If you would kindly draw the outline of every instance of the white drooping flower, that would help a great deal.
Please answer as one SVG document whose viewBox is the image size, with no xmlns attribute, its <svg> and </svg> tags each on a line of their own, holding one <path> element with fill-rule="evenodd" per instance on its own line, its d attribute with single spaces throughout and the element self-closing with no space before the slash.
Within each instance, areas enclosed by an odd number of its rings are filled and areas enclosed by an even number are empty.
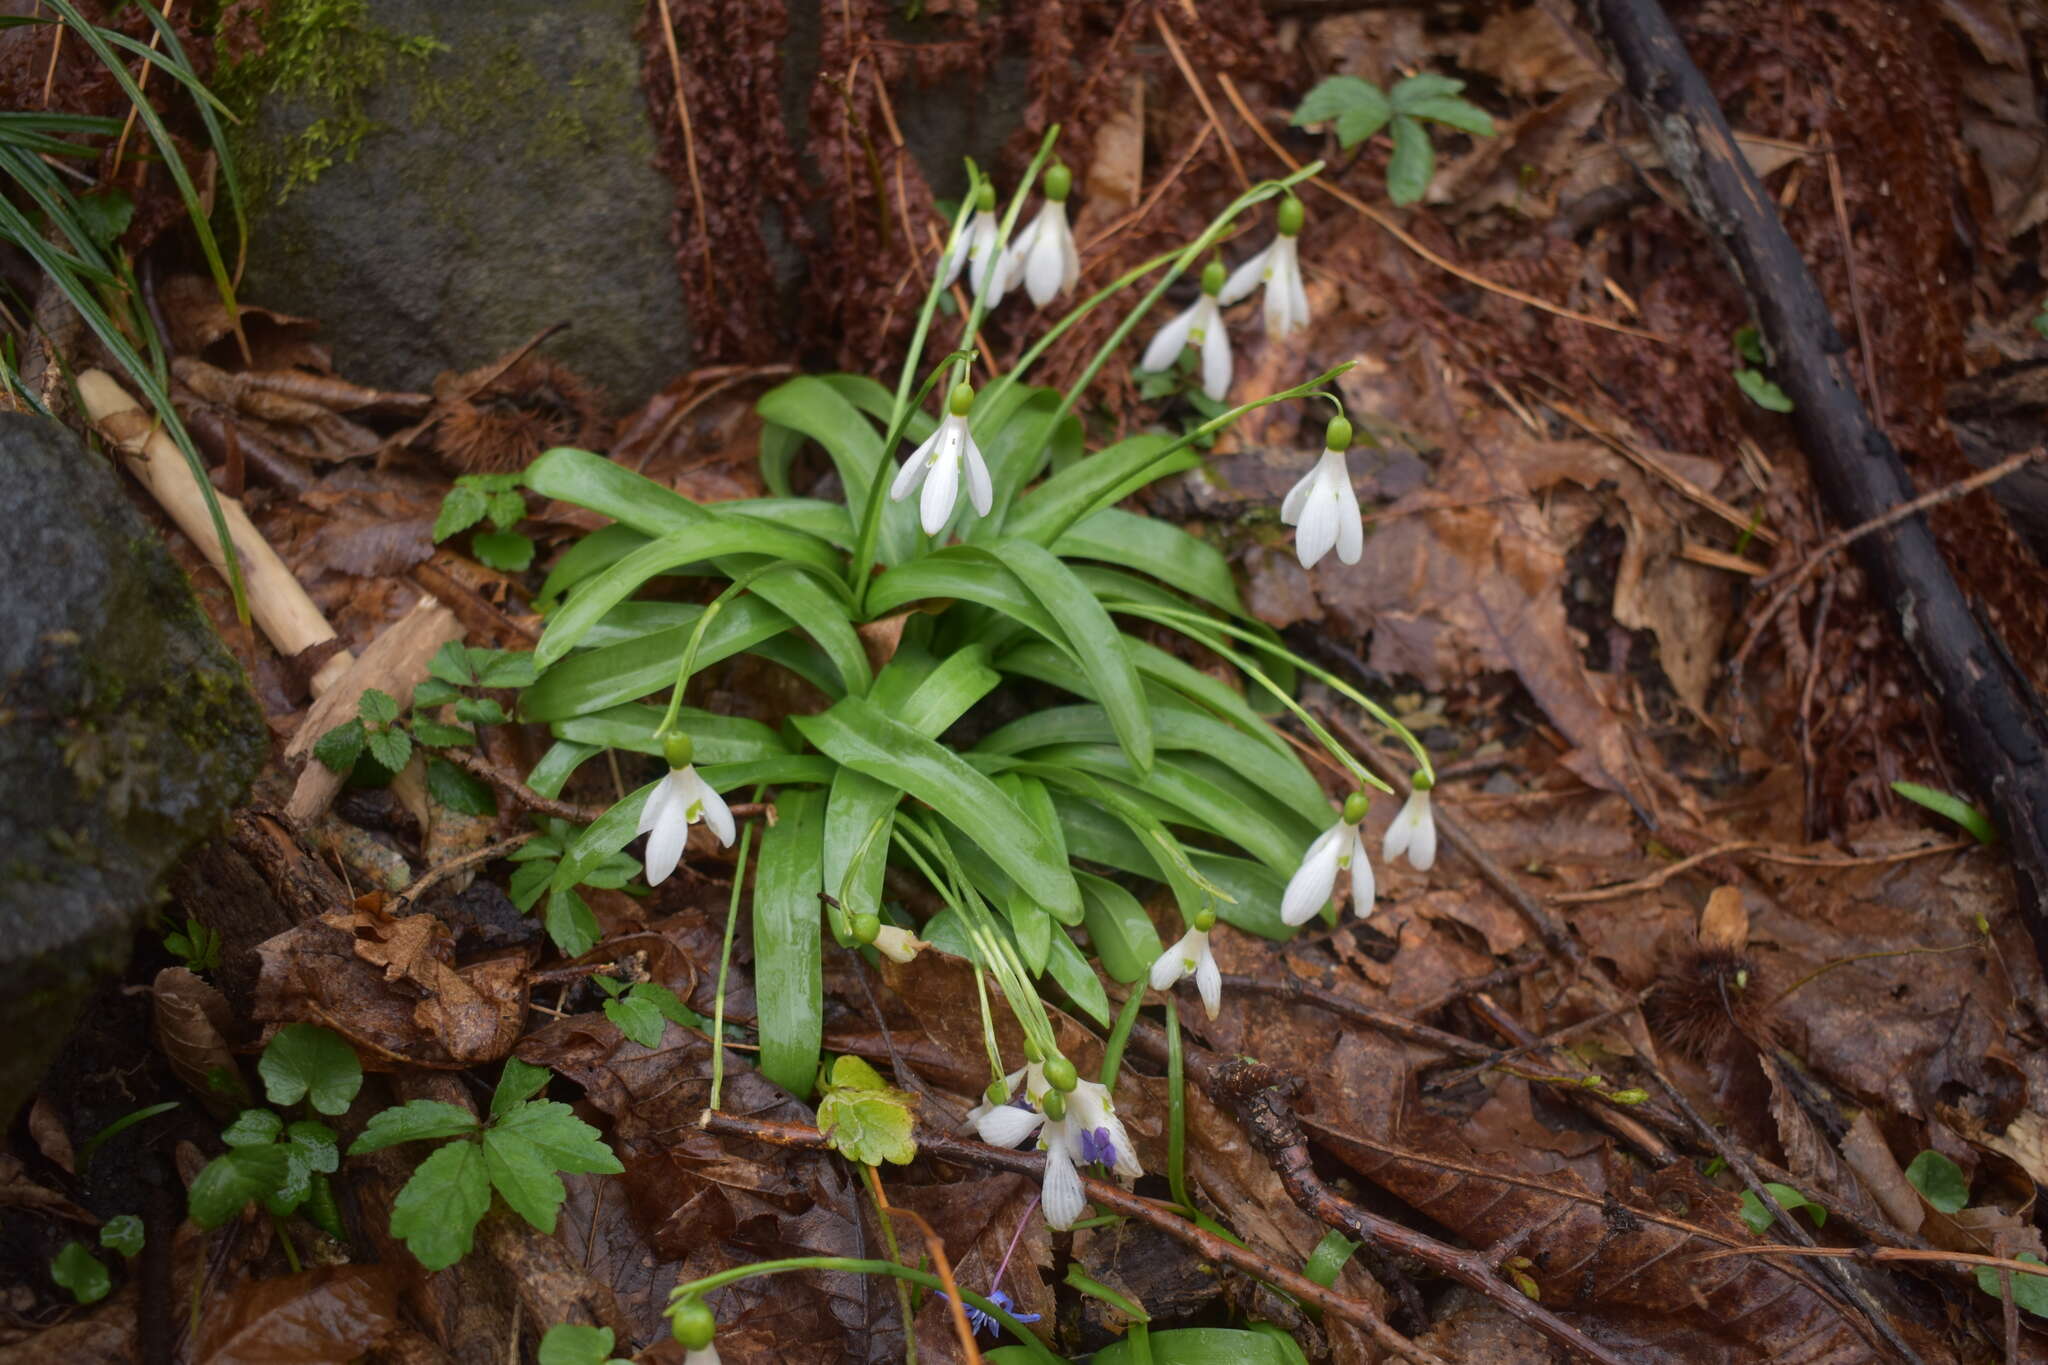
<svg viewBox="0 0 2048 1365">
<path fill-rule="evenodd" d="M 1405 853 L 1415 870 L 1427 872 L 1433 865 L 1436 856 L 1437 836 L 1431 807 L 1430 792 L 1418 779 L 1402 808 L 1388 827 L 1383 844 L 1383 860 L 1389 863 Z"/>
<path fill-rule="evenodd" d="M 1269 244 L 1237 267 L 1229 276 L 1218 296 L 1218 303 L 1226 307 L 1245 298 L 1262 285 L 1265 289 L 1263 309 L 1268 334 L 1280 338 L 1306 327 L 1311 319 L 1299 263 L 1298 238 L 1303 216 L 1299 201 L 1291 196 L 1280 205 L 1277 235 Z"/>
<path fill-rule="evenodd" d="M 1071 172 L 1062 164 L 1055 164 L 1045 175 L 1046 200 L 1038 214 L 1011 245 L 1005 255 L 1005 289 L 1014 289 L 1021 281 L 1035 304 L 1042 308 L 1059 294 L 1077 285 L 1080 269 L 1078 253 L 1069 223 L 1065 201 L 1071 188 Z"/>
<path fill-rule="evenodd" d="M 907 964 L 915 960 L 919 953 L 932 945 L 910 931 L 891 925 L 884 924 L 878 930 L 873 946 L 883 955 L 899 963 Z"/>
<path fill-rule="evenodd" d="M 1176 943 L 1168 947 L 1155 961 L 1150 970 L 1149 982 L 1153 989 L 1166 992 L 1185 977 L 1192 975 L 1207 1016 L 1215 1020 L 1220 1009 L 1221 977 L 1211 946 L 1209 929 L 1214 919 L 1205 911 Z"/>
<path fill-rule="evenodd" d="M 1077 1167 L 1099 1161 L 1127 1186 L 1144 1173 L 1132 1142 L 1118 1117 L 1106 1086 L 1071 1075 L 1072 1090 L 1060 1093 L 1045 1079 L 1044 1068 L 1035 1063 L 1005 1081 L 1013 1090 L 1018 1077 L 1025 1081 L 1023 1094 L 1000 1106 L 980 1105 L 972 1116 L 983 1142 L 1012 1148 L 1035 1132 L 1046 1156 L 1041 1203 L 1049 1226 L 1062 1231 L 1070 1227 L 1086 1209 L 1087 1200 Z M 1061 1113 L 1057 1120 L 1046 1117 L 1049 1107 Z"/>
<path fill-rule="evenodd" d="M 993 186 L 984 181 L 976 190 L 976 210 L 969 223 L 948 242 L 937 267 L 941 289 L 951 288 L 966 267 L 970 289 L 977 297 L 986 295 L 985 306 L 990 311 L 997 306 L 1007 286 L 1007 260 L 1001 245 L 1001 224 L 996 214 Z"/>
<path fill-rule="evenodd" d="M 906 458 L 890 488 L 891 501 L 899 501 L 921 485 L 920 522 L 926 534 L 936 536 L 942 531 L 953 513 L 964 471 L 970 502 L 978 515 L 985 516 L 992 510 L 992 481 L 982 455 L 969 430 L 967 414 L 973 403 L 973 391 L 967 384 L 954 387 L 946 414 L 932 434 Z"/>
<path fill-rule="evenodd" d="M 721 796 L 704 779 L 689 760 L 688 737 L 672 736 L 669 748 L 671 770 L 647 797 L 635 832 L 649 836 L 645 854 L 645 870 L 649 885 L 658 885 L 674 872 L 685 846 L 690 825 L 701 819 L 726 847 L 732 845 L 735 835 L 734 818 Z M 678 765 L 675 760 L 679 753 L 683 761 Z"/>
<path fill-rule="evenodd" d="M 1156 372 L 1170 370 L 1189 346 L 1199 348 L 1203 391 L 1213 401 L 1223 402 L 1230 388 L 1234 364 L 1217 296 L 1225 281 L 1221 264 L 1213 262 L 1204 270 L 1202 296 L 1191 306 L 1166 324 L 1152 339 L 1140 362 L 1140 369 Z"/>
<path fill-rule="evenodd" d="M 721 1360 L 715 1345 L 707 1345 L 700 1348 L 686 1349 L 683 1365 L 721 1365 Z"/>
<path fill-rule="evenodd" d="M 1311 568 L 1334 547 L 1343 564 L 1357 564 L 1363 552 L 1363 524 L 1345 455 L 1352 435 L 1351 424 L 1341 416 L 1331 420 L 1326 437 L 1326 448 L 1315 466 L 1292 487 L 1282 502 L 1281 521 L 1297 528 L 1296 543 L 1298 559 L 1304 568 Z"/>
<path fill-rule="evenodd" d="M 1280 916 L 1287 925 L 1299 925 L 1314 917 L 1331 898 L 1339 871 L 1349 869 L 1353 912 L 1360 918 L 1368 917 L 1374 910 L 1375 881 L 1363 839 L 1362 823 L 1368 805 L 1362 793 L 1353 793 L 1338 820 L 1312 843 L 1284 893 Z"/>
</svg>

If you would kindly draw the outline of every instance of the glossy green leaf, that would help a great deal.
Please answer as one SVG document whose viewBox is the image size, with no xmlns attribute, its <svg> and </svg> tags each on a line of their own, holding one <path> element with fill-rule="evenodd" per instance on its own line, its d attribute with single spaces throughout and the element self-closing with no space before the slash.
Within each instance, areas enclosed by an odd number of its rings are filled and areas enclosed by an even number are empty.
<svg viewBox="0 0 2048 1365">
<path fill-rule="evenodd" d="M 811 498 L 776 497 L 751 499 L 719 504 L 719 510 L 730 516 L 754 519 L 808 534 L 842 549 L 851 549 L 857 537 L 857 530 L 845 506 L 840 503 Z"/>
<path fill-rule="evenodd" d="M 564 1323 L 550 1327 L 541 1342 L 538 1353 L 539 1365 L 608 1365 L 613 1359 L 614 1333 L 612 1328 Z"/>
<path fill-rule="evenodd" d="M 880 912 L 891 827 L 902 792 L 886 783 L 842 765 L 833 777 L 824 817 L 822 841 L 822 885 L 838 901 L 849 917 Z"/>
<path fill-rule="evenodd" d="M 1000 682 L 1000 675 L 989 665 L 987 649 L 972 644 L 948 656 L 925 676 L 894 713 L 904 725 L 935 740 Z"/>
<path fill-rule="evenodd" d="M 586 533 L 558 558 L 551 567 L 536 600 L 537 604 L 555 602 L 573 587 L 613 565 L 648 544 L 651 539 L 647 533 L 623 524 L 615 523 Z"/>
<path fill-rule="evenodd" d="M 956 825 L 1030 895 L 1056 916 L 1079 910 L 1079 894 L 1065 860 L 1029 819 L 991 781 L 955 754 L 857 698 L 848 698 L 821 715 L 795 718 L 794 722 L 812 743 L 836 762 L 908 792 Z"/>
<path fill-rule="evenodd" d="M 1219 550 L 1171 523 L 1112 507 L 1099 511 L 1068 528 L 1051 546 L 1054 552 L 1064 557 L 1098 560 L 1138 570 L 1239 617 L 1247 614 L 1227 561 Z"/>
<path fill-rule="evenodd" d="M 2011 1276 L 2013 1301 L 2019 1307 L 2036 1316 L 2048 1317 L 2048 1273 L 2027 1273 L 2012 1271 Z M 2006 1299 L 2000 1270 L 1989 1266 L 1978 1266 L 1974 1276 L 1981 1291 L 2002 1302 Z M 2031 1252 L 2023 1251 L 2011 1259 L 2041 1265 L 2041 1258 Z"/>
<path fill-rule="evenodd" d="M 549 798 L 558 798 L 569 779 L 580 765 L 601 751 L 601 746 L 558 738 L 528 774 L 527 785 L 533 790 Z"/>
<path fill-rule="evenodd" d="M 282 1146 L 267 1144 L 233 1148 L 204 1167 L 188 1189 L 188 1211 L 195 1222 L 207 1229 L 217 1228 L 236 1216 L 247 1204 L 279 1188 L 289 1176 L 288 1155 Z"/>
<path fill-rule="evenodd" d="M 1345 1237 L 1334 1229 L 1325 1233 L 1303 1268 L 1303 1276 L 1326 1288 L 1332 1287 L 1337 1276 L 1361 1244 Z"/>
<path fill-rule="evenodd" d="M 1191 848 L 1184 853 L 1198 875 L 1233 898 L 1215 906 L 1219 918 L 1239 929 L 1275 940 L 1289 939 L 1296 931 L 1279 920 L 1279 908 L 1288 879 L 1251 860 Z M 1070 851 L 1075 857 L 1155 880 L 1167 880 L 1153 851 L 1116 816 L 1079 796 L 1056 791 L 1053 797 Z"/>
<path fill-rule="evenodd" d="M 890 569 L 872 582 L 867 599 L 868 610 L 877 617 L 916 600 L 951 598 L 975 602 L 1015 619 L 1045 639 L 1065 647 L 1066 633 L 1011 569 L 979 547 L 955 545 Z"/>
<path fill-rule="evenodd" d="M 1894 793 L 1961 826 L 1981 844 L 1990 845 L 1997 841 L 1997 829 L 1981 810 L 1956 795 L 1912 782 L 1896 781 L 1890 785 Z"/>
<path fill-rule="evenodd" d="M 823 1018 L 821 916 L 823 800 L 816 790 L 784 791 L 778 800 L 778 821 L 763 832 L 754 893 L 752 922 L 761 1051 L 758 1066 L 762 1074 L 800 1097 L 809 1094 L 818 1068 Z"/>
<path fill-rule="evenodd" d="M 303 1098 L 318 1112 L 330 1115 L 345 1114 L 361 1087 L 364 1074 L 353 1047 L 332 1031 L 312 1024 L 294 1023 L 281 1027 L 266 1046 L 257 1067 L 271 1104 L 291 1105 Z"/>
<path fill-rule="evenodd" d="M 691 737 L 698 765 L 755 761 L 789 754 L 788 745 L 775 730 L 757 721 L 685 706 L 678 709 L 678 729 Z M 653 755 L 662 753 L 662 743 L 654 738 L 665 709 L 635 702 L 557 722 L 551 729 L 559 739 Z"/>
<path fill-rule="evenodd" d="M 415 1100 L 403 1105 L 384 1110 L 375 1115 L 347 1150 L 349 1155 L 361 1155 L 405 1142 L 449 1137 L 474 1131 L 479 1121 L 466 1110 L 443 1101 Z"/>
<path fill-rule="evenodd" d="M 1787 1214 L 1795 1214 L 1803 1208 L 1817 1227 L 1824 1225 L 1827 1219 L 1826 1209 L 1795 1188 L 1778 1182 L 1765 1182 L 1764 1187 Z M 1753 1233 L 1762 1235 L 1776 1223 L 1775 1216 L 1752 1191 L 1746 1190 L 1741 1193 L 1739 1215 Z"/>
<path fill-rule="evenodd" d="M 528 1063 L 516 1057 L 509 1057 L 503 1066 L 499 1082 L 492 1094 L 490 1112 L 493 1117 L 501 1117 L 517 1107 L 533 1099 L 553 1078 L 549 1068 Z"/>
<path fill-rule="evenodd" d="M 1049 936 L 1046 972 L 1067 994 L 1073 1003 L 1103 1027 L 1108 1028 L 1111 1022 L 1110 1006 L 1106 992 L 1093 966 L 1064 931 L 1054 930 Z"/>
<path fill-rule="evenodd" d="M 111 1290 L 111 1278 L 105 1265 L 80 1242 L 74 1240 L 67 1242 L 50 1264 L 51 1279 L 60 1287 L 70 1292 L 75 1302 L 81 1305 L 89 1305 L 105 1297 Z"/>
<path fill-rule="evenodd" d="M 1184 450 L 1177 458 L 1161 459 L 1175 438 L 1156 433 L 1142 433 L 1119 442 L 1050 476 L 1014 502 L 1005 526 L 1007 535 L 1043 545 L 1055 542 L 1069 527 L 1176 467 L 1186 468 L 1194 457 Z"/>
<path fill-rule="evenodd" d="M 1945 1214 L 1958 1214 L 1969 1202 L 1969 1181 L 1957 1163 L 1943 1154 L 1930 1149 L 1922 1151 L 1906 1169 L 1905 1174 L 1908 1181 L 1932 1207 Z"/>
<path fill-rule="evenodd" d="M 1289 1365 L 1290 1358 L 1273 1338 L 1247 1330 L 1224 1328 L 1191 1328 L 1149 1333 L 1148 1344 L 1153 1365 Z M 1141 1358 L 1128 1340 L 1114 1342 L 1093 1355 L 1090 1365 L 1141 1365 Z"/>
<path fill-rule="evenodd" d="M 132 1258 L 140 1253 L 144 1247 L 146 1239 L 145 1227 L 140 1216 L 133 1214 L 121 1214 L 108 1219 L 101 1229 L 99 1239 L 102 1246 L 114 1251 L 125 1258 Z"/>
<path fill-rule="evenodd" d="M 1135 897 L 1118 883 L 1087 873 L 1076 873 L 1083 897 L 1087 934 L 1104 972 L 1116 981 L 1129 985 L 1145 979 L 1155 961 L 1164 950 L 1155 927 Z"/>
<path fill-rule="evenodd" d="M 671 689 L 700 608 L 683 607 L 674 614 L 685 622 L 635 638 L 580 652 L 553 665 L 520 698 L 521 718 L 534 721 L 563 721 Z M 765 600 L 747 594 L 731 602 L 707 626 L 699 646 L 697 666 L 702 668 L 750 648 L 791 626 L 788 616 Z"/>
<path fill-rule="evenodd" d="M 800 375 L 772 389 L 757 402 L 756 410 L 765 420 L 803 433 L 824 448 L 847 491 L 846 505 L 856 524 L 861 520 L 871 488 L 884 497 L 898 452 L 885 452 L 892 463 L 884 464 L 881 435 L 860 408 L 827 378 Z M 906 499 L 883 510 L 878 545 L 883 562 L 900 562 L 915 552 L 918 537 L 915 499 Z M 883 484 L 875 488 L 877 473 L 884 475 Z"/>
<path fill-rule="evenodd" d="M 1025 539 L 1003 539 L 990 550 L 1017 577 L 1060 625 L 1074 655 L 1115 728 L 1119 745 L 1140 774 L 1153 766 L 1154 746 L 1149 709 L 1145 703 L 1137 673 L 1123 645 L 1123 636 L 1096 598 L 1053 553 Z"/>
<path fill-rule="evenodd" d="M 458 1141 L 444 1145 L 426 1158 L 415 1170 L 393 1202 L 390 1226 L 392 1235 L 405 1241 L 412 1254 L 429 1270 L 444 1269 L 466 1256 L 472 1248 L 474 1228 L 491 1206 L 491 1184 L 481 1146 L 473 1141 Z"/>
<path fill-rule="evenodd" d="M 576 1173 L 620 1174 L 624 1168 L 603 1140 L 599 1130 L 578 1117 L 571 1107 L 559 1101 L 530 1100 L 509 1109 L 494 1120 L 490 1133 L 515 1135 L 535 1147 L 554 1170 Z"/>
</svg>

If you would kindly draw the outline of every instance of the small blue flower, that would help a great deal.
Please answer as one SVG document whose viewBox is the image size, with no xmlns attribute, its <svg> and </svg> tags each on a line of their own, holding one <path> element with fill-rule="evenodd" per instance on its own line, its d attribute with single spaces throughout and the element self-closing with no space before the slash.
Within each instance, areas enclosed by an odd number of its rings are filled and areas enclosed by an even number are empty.
<svg viewBox="0 0 2048 1365">
<path fill-rule="evenodd" d="M 1080 1143 L 1083 1162 L 1114 1166 L 1117 1160 L 1116 1145 L 1110 1132 L 1105 1125 L 1091 1130 L 1084 1130 L 1080 1135 Z"/>
<path fill-rule="evenodd" d="M 969 1304 L 964 1309 L 973 1333 L 977 1336 L 985 1330 L 997 1338 L 1002 1334 L 1003 1326 L 993 1315 Z M 1016 1313 L 1012 1300 L 1006 1293 L 996 1290 L 986 1297 L 1020 1323 L 1034 1323 L 1040 1320 L 1041 1315 Z M 950 1299 L 943 1291 L 938 1291 L 937 1298 Z"/>
</svg>

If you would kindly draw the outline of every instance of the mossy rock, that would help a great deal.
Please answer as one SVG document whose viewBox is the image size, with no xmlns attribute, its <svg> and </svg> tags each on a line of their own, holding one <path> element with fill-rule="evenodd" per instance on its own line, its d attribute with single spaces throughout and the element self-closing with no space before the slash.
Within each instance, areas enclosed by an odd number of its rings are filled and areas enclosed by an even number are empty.
<svg viewBox="0 0 2048 1365">
<path fill-rule="evenodd" d="M 269 751 L 268 729 L 241 670 L 222 644 L 156 532 L 135 509 L 112 468 L 62 427 L 42 419 L 0 412 L 0 569 L 8 590 L 0 596 L 0 1038 L 0 1122 L 28 1099 L 94 986 L 126 965 L 135 928 L 155 903 L 161 878 L 184 851 L 217 828 L 243 796 Z"/>
<path fill-rule="evenodd" d="M 423 390 L 439 372 L 482 366 L 552 324 L 571 323 L 546 349 L 629 407 L 689 367 L 689 333 L 669 239 L 675 191 L 653 167 L 656 150 L 638 83 L 640 52 L 632 33 L 642 0 L 507 0 L 487 5 L 418 0 L 279 0 L 265 22 L 266 54 L 224 71 L 218 83 L 245 121 L 230 143 L 249 186 L 252 235 L 243 298 L 318 320 L 342 373 L 362 383 Z"/>
</svg>

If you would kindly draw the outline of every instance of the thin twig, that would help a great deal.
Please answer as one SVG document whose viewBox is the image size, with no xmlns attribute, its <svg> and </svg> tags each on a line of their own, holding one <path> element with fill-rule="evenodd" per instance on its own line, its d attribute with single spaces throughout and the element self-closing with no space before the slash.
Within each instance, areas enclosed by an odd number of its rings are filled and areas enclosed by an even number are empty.
<svg viewBox="0 0 2048 1365">
<path fill-rule="evenodd" d="M 498 788 L 525 809 L 582 824 L 591 823 L 606 813 L 607 807 L 582 805 L 544 796 L 530 788 L 516 776 L 502 769 L 480 754 L 465 748 L 453 747 L 436 750 L 438 756 Z M 730 803 L 729 810 L 736 821 L 770 813 L 772 803 L 756 802 Z"/>
<path fill-rule="evenodd" d="M 1113 1184 L 1083 1176 L 1083 1188 L 1090 1200 L 1107 1212 L 1142 1221 L 1191 1247 L 1203 1260 L 1224 1264 L 1274 1287 L 1310 1306 L 1363 1328 L 1384 1348 L 1417 1365 L 1445 1365 L 1438 1357 L 1392 1330 L 1370 1305 L 1341 1295 L 1290 1269 L 1205 1231 L 1168 1207 L 1134 1195 Z M 1043 1154 L 999 1148 L 921 1127 L 916 1136 L 920 1154 L 956 1164 L 1043 1178 Z M 828 1138 L 813 1127 L 715 1112 L 706 1115 L 702 1126 L 710 1133 L 811 1150 L 829 1149 Z"/>
<path fill-rule="evenodd" d="M 428 889 L 458 872 L 484 864 L 508 854 L 536 837 L 536 831 L 528 831 L 433 866 L 398 893 L 393 902 L 392 913 L 402 913 L 401 908 L 409 905 Z"/>
<path fill-rule="evenodd" d="M 693 194 L 695 223 L 705 273 L 707 297 L 716 298 L 715 280 L 704 193 L 699 172 L 690 114 L 669 0 L 659 0 L 664 41 L 672 72 L 677 110 L 684 146 L 687 172 Z"/>
<path fill-rule="evenodd" d="M 933 1268 L 944 1286 L 952 1321 L 966 1361 L 971 1365 L 981 1365 L 983 1359 L 965 1313 L 964 1301 L 956 1281 L 942 1240 L 930 1224 L 913 1210 L 892 1205 L 886 1197 L 878 1168 L 867 1165 L 866 1171 L 877 1208 L 886 1215 L 906 1218 L 915 1224 L 922 1233 L 933 1260 Z M 915 1337 L 913 1326 L 906 1313 L 904 1328 L 907 1340 Z M 907 1292 L 908 1286 L 899 1281 Z"/>
<path fill-rule="evenodd" d="M 1189 61 L 1162 8 L 1153 13 L 1154 20 L 1172 58 L 1203 111 L 1207 121 L 1214 130 L 1243 188 L 1250 189 L 1252 182 L 1207 93 Z"/>
<path fill-rule="evenodd" d="M 1884 420 L 1884 407 L 1875 359 L 1875 342 L 1869 325 L 1854 259 L 1853 242 L 1838 157 L 1831 147 L 1823 153 L 1833 207 L 1842 244 L 1842 257 L 1850 295 L 1852 314 L 1856 322 L 1859 351 L 1866 382 L 1868 402 L 1875 420 L 1882 427 Z"/>
<path fill-rule="evenodd" d="M 1671 344 L 1669 337 L 1570 309 L 1493 281 L 1460 266 L 1427 247 L 1383 213 L 1318 176 L 1307 181 L 1371 221 L 1411 251 L 1439 269 L 1474 286 L 1562 318 L 1662 344 Z M 1299 170 L 1301 163 L 1289 154 L 1252 114 L 1228 73 L 1218 72 L 1216 78 L 1241 117 L 1290 170 Z"/>
</svg>

